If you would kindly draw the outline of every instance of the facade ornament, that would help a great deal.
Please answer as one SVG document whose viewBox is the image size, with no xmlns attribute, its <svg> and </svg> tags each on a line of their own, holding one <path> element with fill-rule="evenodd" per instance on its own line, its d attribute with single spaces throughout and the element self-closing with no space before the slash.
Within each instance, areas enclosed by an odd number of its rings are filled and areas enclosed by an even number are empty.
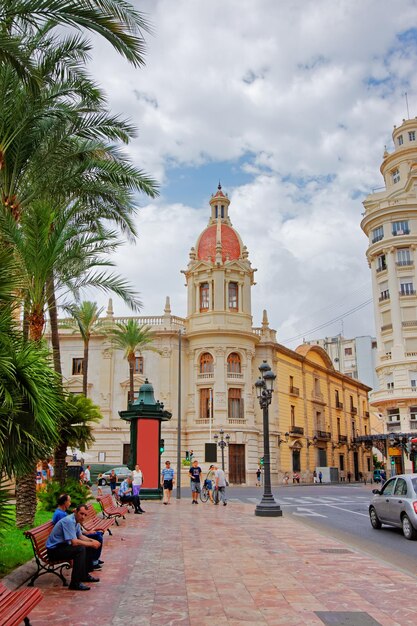
<svg viewBox="0 0 417 626">
<path fill-rule="evenodd" d="M 170 315 L 171 314 L 170 297 L 168 296 L 166 296 L 166 301 L 165 305 L 164 312 L 166 315 Z"/>
</svg>

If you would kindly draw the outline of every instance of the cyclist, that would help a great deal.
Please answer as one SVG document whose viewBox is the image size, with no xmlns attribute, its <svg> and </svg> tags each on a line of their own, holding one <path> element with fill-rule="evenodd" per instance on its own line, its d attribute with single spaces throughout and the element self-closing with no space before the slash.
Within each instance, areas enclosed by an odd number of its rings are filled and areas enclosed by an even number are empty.
<svg viewBox="0 0 417 626">
<path fill-rule="evenodd" d="M 210 465 L 209 470 L 206 477 L 204 481 L 204 486 L 207 488 L 209 497 L 211 502 L 213 503 L 214 502 L 213 497 L 213 480 L 215 479 L 214 470 L 214 465 Z"/>
</svg>

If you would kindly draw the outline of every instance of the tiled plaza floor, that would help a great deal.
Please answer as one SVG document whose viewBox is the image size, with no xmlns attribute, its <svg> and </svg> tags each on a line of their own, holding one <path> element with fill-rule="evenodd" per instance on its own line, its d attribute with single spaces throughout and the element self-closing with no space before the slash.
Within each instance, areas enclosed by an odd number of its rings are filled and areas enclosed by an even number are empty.
<svg viewBox="0 0 417 626">
<path fill-rule="evenodd" d="M 34 583 L 45 591 L 45 598 L 31 613 L 32 626 L 92 626 L 151 626 L 188 625 L 193 626 L 252 625 L 324 625 L 314 611 L 341 611 L 358 612 L 357 625 L 362 624 L 360 612 L 366 613 L 383 626 L 416 625 L 417 579 L 311 529 L 290 517 L 274 518 L 255 518 L 253 505 L 232 503 L 227 506 L 206 504 L 192 505 L 186 498 L 164 507 L 160 502 L 143 502 L 147 512 L 142 516 L 129 514 L 119 527 L 114 527 L 113 537 L 106 536 L 103 557 L 105 564 L 100 574 L 101 581 L 86 592 L 75 592 L 63 587 L 57 577 L 50 575 L 44 576 Z"/>
</svg>

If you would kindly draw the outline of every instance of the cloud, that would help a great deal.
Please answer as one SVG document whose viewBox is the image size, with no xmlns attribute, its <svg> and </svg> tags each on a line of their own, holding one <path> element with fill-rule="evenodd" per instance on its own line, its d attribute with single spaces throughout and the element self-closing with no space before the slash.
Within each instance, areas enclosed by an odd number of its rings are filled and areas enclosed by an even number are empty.
<svg viewBox="0 0 417 626">
<path fill-rule="evenodd" d="M 408 25 L 416 23 L 417 9 L 414 0 L 399 0 L 394 11 L 390 0 L 352 0 L 344 3 L 331 0 L 296 0 L 288 4 L 269 0 L 188 1 L 149 0 L 140 5 L 154 26 L 155 37 L 148 37 L 147 67 L 138 70 L 131 67 L 98 38 L 90 70 L 107 91 L 112 109 L 134 120 L 140 132 L 128 149 L 136 165 L 160 180 L 162 197 L 150 203 L 145 197 L 137 221 L 140 237 L 135 247 L 126 247 L 116 255 L 118 267 L 140 290 L 147 314 L 162 314 L 166 295 L 171 295 L 173 314 L 186 315 L 186 291 L 180 270 L 187 266 L 188 253 L 208 219 L 210 194 L 215 191 L 218 179 L 206 180 L 202 174 L 209 164 L 218 165 L 223 187 L 231 197 L 230 217 L 248 248 L 253 265 L 258 268 L 253 295 L 254 323 L 260 324 L 263 307 L 268 309 L 271 325 L 277 328 L 281 338 L 296 336 L 361 304 L 371 297 L 370 275 L 365 256 L 367 241 L 360 228 L 363 197 L 382 184 L 379 167 L 385 143 L 391 147 L 390 130 L 407 115 L 403 93 L 407 90 L 411 115 L 417 114 L 417 36 Z M 345 335 L 373 334 L 372 306 L 345 317 Z M 184 182 L 184 201 L 178 201 L 178 184 L 182 171 L 200 176 L 205 187 L 192 195 Z M 227 163 L 242 169 L 242 179 L 227 180 Z M 341 331 L 340 321 L 320 331 L 322 335 Z M 116 311 L 127 312 L 119 303 Z"/>
</svg>

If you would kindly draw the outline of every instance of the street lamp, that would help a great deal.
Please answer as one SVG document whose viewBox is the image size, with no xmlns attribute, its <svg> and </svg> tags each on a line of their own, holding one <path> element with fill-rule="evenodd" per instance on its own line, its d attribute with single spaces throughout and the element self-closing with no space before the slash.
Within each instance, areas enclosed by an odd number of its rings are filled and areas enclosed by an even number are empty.
<svg viewBox="0 0 417 626">
<path fill-rule="evenodd" d="M 273 497 L 271 487 L 270 462 L 269 429 L 269 405 L 271 404 L 274 382 L 276 376 L 272 371 L 265 359 L 259 368 L 261 375 L 255 384 L 256 391 L 258 400 L 263 411 L 263 427 L 264 449 L 264 492 L 261 501 L 255 508 L 255 515 L 259 516 L 274 517 L 282 516 L 282 511 L 280 507 Z"/>
<path fill-rule="evenodd" d="M 229 445 L 230 437 L 227 433 L 223 439 L 224 432 L 221 428 L 218 436 L 217 432 L 213 437 L 218 446 L 221 448 L 222 466 L 222 470 L 224 471 L 225 470 L 224 457 L 224 451 L 225 447 Z M 218 441 L 219 437 L 220 434 L 220 441 Z"/>
<path fill-rule="evenodd" d="M 178 400 L 177 433 L 177 464 L 176 499 L 181 499 L 181 469 L 182 465 L 181 450 L 181 431 L 182 425 L 181 414 L 182 410 L 181 403 L 181 387 L 182 385 L 181 368 L 182 334 L 184 333 L 185 329 L 181 326 L 178 331 Z"/>
</svg>

